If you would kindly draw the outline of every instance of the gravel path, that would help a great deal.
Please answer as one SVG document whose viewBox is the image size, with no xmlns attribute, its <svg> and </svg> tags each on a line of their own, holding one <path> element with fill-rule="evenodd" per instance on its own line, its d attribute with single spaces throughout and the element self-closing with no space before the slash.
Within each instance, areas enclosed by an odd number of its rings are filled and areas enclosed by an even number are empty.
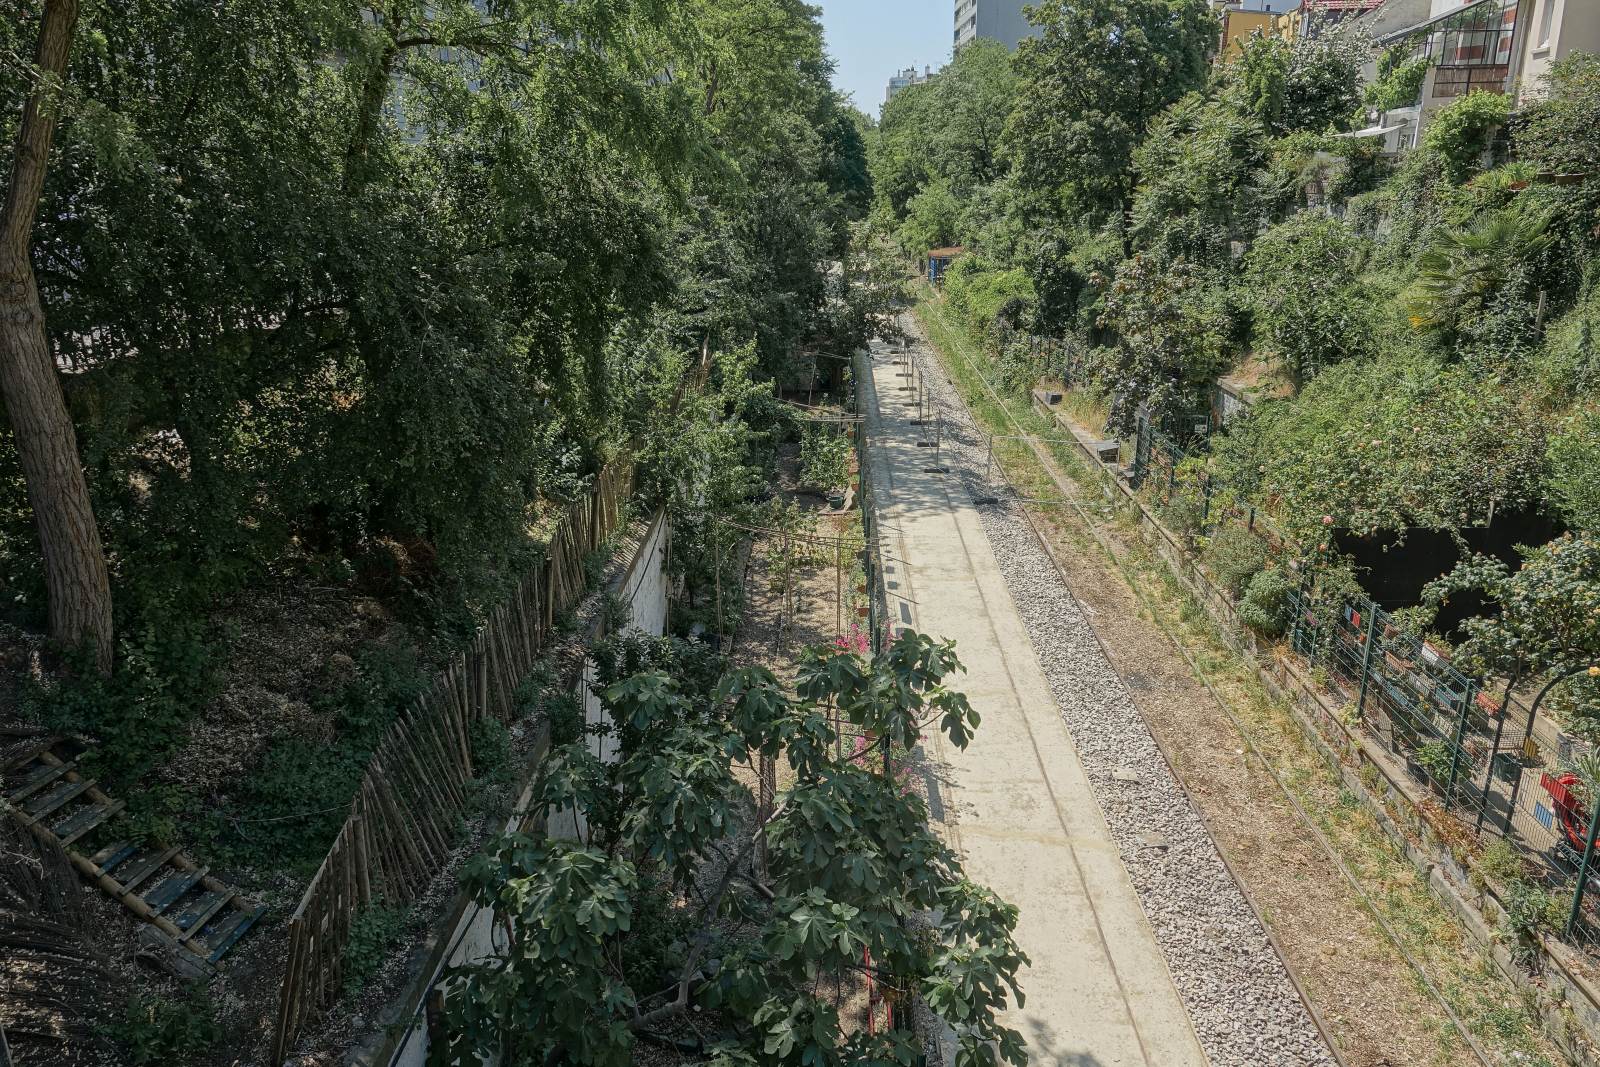
<svg viewBox="0 0 1600 1067">
<path fill-rule="evenodd" d="M 1081 608 L 1063 581 L 1018 505 L 1003 498 L 1003 482 L 985 477 L 986 454 L 968 411 L 924 344 L 916 351 L 924 369 L 927 392 L 944 422 L 944 461 L 973 499 L 1001 498 L 977 507 L 1009 590 L 1030 632 L 1041 664 L 1207 1056 L 1216 1067 L 1306 1067 L 1338 1064 L 1293 987 L 1283 962 L 1220 857 L 1196 810 L 1174 779 L 1122 678 L 1110 664 Z"/>
</svg>

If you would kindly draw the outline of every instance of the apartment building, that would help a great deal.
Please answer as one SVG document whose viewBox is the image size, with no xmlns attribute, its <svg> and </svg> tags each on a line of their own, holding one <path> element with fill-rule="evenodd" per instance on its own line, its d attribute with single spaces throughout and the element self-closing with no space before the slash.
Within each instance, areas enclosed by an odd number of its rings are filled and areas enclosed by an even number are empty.
<svg viewBox="0 0 1600 1067">
<path fill-rule="evenodd" d="M 914 67 L 908 67 L 891 76 L 888 85 L 885 98 L 885 104 L 901 92 L 913 86 L 923 84 L 930 80 L 933 74 L 931 67 L 925 67 L 921 73 Z"/>
<path fill-rule="evenodd" d="M 1600 52 L 1600 3 L 1595 0 L 1523 0 L 1519 6 L 1514 87 L 1519 105 L 1537 97 L 1541 88 L 1541 80 L 1553 64 L 1578 51 Z"/>
<path fill-rule="evenodd" d="M 996 40 L 1015 50 L 1022 40 L 1037 33 L 1037 29 L 1028 22 L 1023 9 L 1030 0 L 955 0 L 954 47 L 959 50 L 980 37 Z"/>
</svg>

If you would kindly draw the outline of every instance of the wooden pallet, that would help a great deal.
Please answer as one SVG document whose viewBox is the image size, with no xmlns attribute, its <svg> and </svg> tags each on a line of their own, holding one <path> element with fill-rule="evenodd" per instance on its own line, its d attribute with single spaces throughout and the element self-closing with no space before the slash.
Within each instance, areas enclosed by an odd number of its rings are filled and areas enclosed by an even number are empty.
<svg viewBox="0 0 1600 1067">
<path fill-rule="evenodd" d="M 264 910 L 212 876 L 179 849 L 145 846 L 117 840 L 86 856 L 76 844 L 121 812 L 126 804 L 103 793 L 93 780 L 80 776 L 74 760 L 57 755 L 57 739 L 36 744 L 8 762 L 4 769 L 5 796 L 13 816 L 44 841 L 61 846 L 79 873 L 160 932 L 163 941 L 181 951 L 185 969 L 208 971 L 258 922 Z"/>
</svg>

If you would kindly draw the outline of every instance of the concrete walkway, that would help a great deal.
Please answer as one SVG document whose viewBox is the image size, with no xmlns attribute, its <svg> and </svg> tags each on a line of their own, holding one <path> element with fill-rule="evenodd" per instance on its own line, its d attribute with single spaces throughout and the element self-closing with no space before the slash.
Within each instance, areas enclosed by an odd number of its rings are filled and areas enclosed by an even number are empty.
<svg viewBox="0 0 1600 1067">
<path fill-rule="evenodd" d="M 1021 978 L 1027 1005 L 1009 1012 L 1007 1023 L 1024 1035 L 1035 1067 L 1203 1067 L 1206 1061 L 1037 660 L 976 511 L 954 476 L 928 472 L 935 453 L 916 444 L 924 435 L 892 354 L 875 344 L 870 358 L 857 358 L 857 372 L 868 420 L 870 477 L 882 533 L 891 622 L 954 641 L 968 673 L 957 682 L 983 718 L 974 742 L 964 753 L 928 735 L 938 779 L 932 807 L 942 832 L 963 855 L 968 874 L 1020 908 L 1018 940 L 1033 962 Z"/>
</svg>

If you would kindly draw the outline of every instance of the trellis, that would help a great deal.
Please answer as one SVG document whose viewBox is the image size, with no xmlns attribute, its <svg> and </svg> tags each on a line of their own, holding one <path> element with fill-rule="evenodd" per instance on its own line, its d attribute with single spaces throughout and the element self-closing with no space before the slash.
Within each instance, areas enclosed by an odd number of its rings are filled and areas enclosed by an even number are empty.
<svg viewBox="0 0 1600 1067">
<path fill-rule="evenodd" d="M 493 612 L 474 640 L 394 722 L 373 754 L 344 824 L 289 922 L 287 956 L 271 1062 L 282 1062 L 310 1019 L 332 1006 L 341 993 L 352 926 L 362 909 L 380 901 L 389 905 L 410 903 L 435 878 L 457 846 L 456 823 L 467 808 L 472 767 L 471 734 L 475 724 L 491 717 L 504 723 L 513 713 L 517 686 L 533 671 L 558 617 L 577 604 L 587 590 L 584 561 L 620 529 L 634 482 L 633 462 L 625 458 L 605 468 L 592 492 L 569 507 L 552 534 L 544 561 L 521 581 L 512 597 Z M 539 751 L 549 744 L 547 733 L 535 743 Z"/>
</svg>

